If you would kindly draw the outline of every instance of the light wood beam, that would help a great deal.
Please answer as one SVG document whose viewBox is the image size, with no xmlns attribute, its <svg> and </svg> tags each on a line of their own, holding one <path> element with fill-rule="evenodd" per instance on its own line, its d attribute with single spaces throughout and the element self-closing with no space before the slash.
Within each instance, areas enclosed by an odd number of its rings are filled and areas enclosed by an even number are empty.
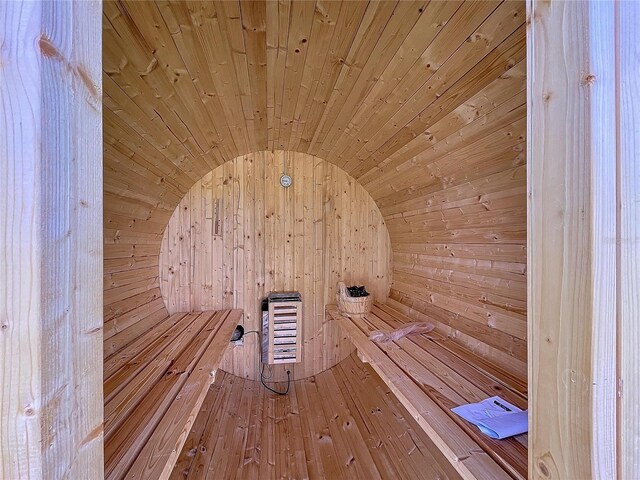
<svg viewBox="0 0 640 480">
<path fill-rule="evenodd" d="M 614 2 L 543 2 L 529 1 L 528 64 L 528 150 L 529 218 L 528 222 L 529 322 L 530 446 L 529 459 L 531 478 L 615 478 L 616 432 L 616 257 L 616 132 Z"/>
<path fill-rule="evenodd" d="M 20 1 L 0 4 L 0 188 L 0 478 L 17 479 L 103 478 L 102 398 L 102 128 L 101 57 L 101 2 L 36 2 Z"/>
<path fill-rule="evenodd" d="M 640 67 L 640 5 L 636 2 L 618 2 L 617 35 L 619 52 L 618 87 L 619 125 L 618 135 L 619 149 L 619 225 L 617 234 L 619 239 L 619 278 L 620 282 L 619 305 L 619 368 L 621 396 L 619 402 L 619 472 L 619 478 L 637 478 L 640 474 L 640 358 L 638 351 L 640 340 L 640 325 L 638 321 L 640 314 L 640 229 L 640 166 L 638 160 L 638 152 L 640 148 L 640 82 L 638 78 Z"/>
</svg>

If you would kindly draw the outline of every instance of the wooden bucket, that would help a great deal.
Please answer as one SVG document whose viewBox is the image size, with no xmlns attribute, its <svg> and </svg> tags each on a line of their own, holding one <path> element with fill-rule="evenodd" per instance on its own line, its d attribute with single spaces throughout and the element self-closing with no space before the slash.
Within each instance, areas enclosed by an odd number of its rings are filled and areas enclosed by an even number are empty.
<svg viewBox="0 0 640 480">
<path fill-rule="evenodd" d="M 369 313 L 371 310 L 373 302 L 373 296 L 370 292 L 369 296 L 363 297 L 353 297 L 349 296 L 348 291 L 344 282 L 339 282 L 338 285 L 337 304 L 340 312 L 346 316 L 357 315 L 363 315 Z"/>
</svg>

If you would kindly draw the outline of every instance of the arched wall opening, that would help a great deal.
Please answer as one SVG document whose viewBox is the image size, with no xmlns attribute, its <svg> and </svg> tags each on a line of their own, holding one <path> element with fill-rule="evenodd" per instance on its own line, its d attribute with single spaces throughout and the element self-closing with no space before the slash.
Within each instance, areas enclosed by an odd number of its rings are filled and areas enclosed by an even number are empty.
<svg viewBox="0 0 640 480">
<path fill-rule="evenodd" d="M 162 297 L 169 313 L 234 308 L 244 309 L 244 331 L 261 331 L 260 301 L 272 291 L 299 291 L 303 298 L 302 347 L 302 363 L 273 366 L 273 380 L 286 379 L 286 369 L 291 370 L 292 378 L 299 379 L 314 375 L 338 363 L 353 351 L 352 345 L 344 339 L 337 325 L 325 319 L 325 306 L 335 302 L 337 281 L 366 286 L 379 302 L 386 302 L 391 280 L 391 252 L 389 236 L 385 223 L 374 201 L 359 183 L 337 166 L 309 154 L 277 150 L 256 152 L 238 157 L 216 168 L 194 184 L 175 209 L 164 232 L 159 259 L 159 275 Z M 223 369 L 232 374 L 253 379 L 260 378 L 260 336 L 249 333 L 226 357 Z M 284 189 L 278 181 L 284 171 L 294 180 L 290 187 Z"/>
</svg>

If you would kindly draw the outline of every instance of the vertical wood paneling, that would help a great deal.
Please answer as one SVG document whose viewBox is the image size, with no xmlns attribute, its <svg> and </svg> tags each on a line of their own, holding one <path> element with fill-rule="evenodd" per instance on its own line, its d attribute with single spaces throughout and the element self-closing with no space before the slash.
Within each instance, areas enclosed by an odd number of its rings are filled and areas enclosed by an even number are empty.
<svg viewBox="0 0 640 480">
<path fill-rule="evenodd" d="M 310 155 L 278 151 L 257 153 L 240 157 L 205 175 L 182 201 L 169 222 L 161 248 L 161 281 L 163 296 L 170 312 L 231 307 L 243 309 L 245 330 L 260 330 L 260 300 L 271 291 L 296 290 L 301 292 L 304 304 L 303 313 L 304 362 L 291 366 L 295 379 L 308 376 L 330 367 L 350 353 L 351 346 L 341 338 L 339 330 L 325 320 L 324 311 L 326 303 L 334 303 L 337 281 L 342 278 L 348 283 L 366 284 L 378 300 L 385 301 L 389 285 L 390 252 L 388 234 L 380 213 L 365 190 L 338 168 Z M 235 374 L 256 379 L 259 365 L 257 335 L 249 333 L 243 346 L 237 346 L 225 360 L 224 368 Z M 223 198 L 222 239 L 202 231 L 201 225 L 206 224 L 206 211 L 201 205 L 213 204 L 216 198 Z M 286 165 L 287 173 L 293 177 L 293 185 L 286 190 L 279 185 L 279 178 Z M 199 266 L 208 264 L 210 257 L 223 258 L 209 271 Z M 217 281 L 221 285 L 222 295 L 209 295 Z M 281 379 L 284 367 L 278 367 L 274 374 Z"/>
</svg>

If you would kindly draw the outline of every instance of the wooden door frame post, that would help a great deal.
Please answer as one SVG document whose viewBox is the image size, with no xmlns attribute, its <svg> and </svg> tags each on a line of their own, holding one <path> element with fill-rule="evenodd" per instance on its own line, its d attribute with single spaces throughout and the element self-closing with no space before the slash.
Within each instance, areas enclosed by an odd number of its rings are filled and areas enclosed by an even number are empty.
<svg viewBox="0 0 640 480">
<path fill-rule="evenodd" d="M 640 81 L 640 39 L 635 22 L 640 21 L 640 5 L 636 2 L 528 1 L 528 288 L 530 425 L 529 466 L 531 479 L 636 478 L 640 475 L 640 419 L 638 414 L 640 379 L 638 346 L 640 338 L 640 244 L 637 225 L 640 221 L 640 169 L 636 160 L 640 146 Z"/>
<path fill-rule="evenodd" d="M 103 479 L 102 316 L 102 128 L 101 35 L 102 4 L 98 1 L 54 2 L 18 1 L 0 3 L 0 194 L 0 477 L 8 479 Z"/>
</svg>

